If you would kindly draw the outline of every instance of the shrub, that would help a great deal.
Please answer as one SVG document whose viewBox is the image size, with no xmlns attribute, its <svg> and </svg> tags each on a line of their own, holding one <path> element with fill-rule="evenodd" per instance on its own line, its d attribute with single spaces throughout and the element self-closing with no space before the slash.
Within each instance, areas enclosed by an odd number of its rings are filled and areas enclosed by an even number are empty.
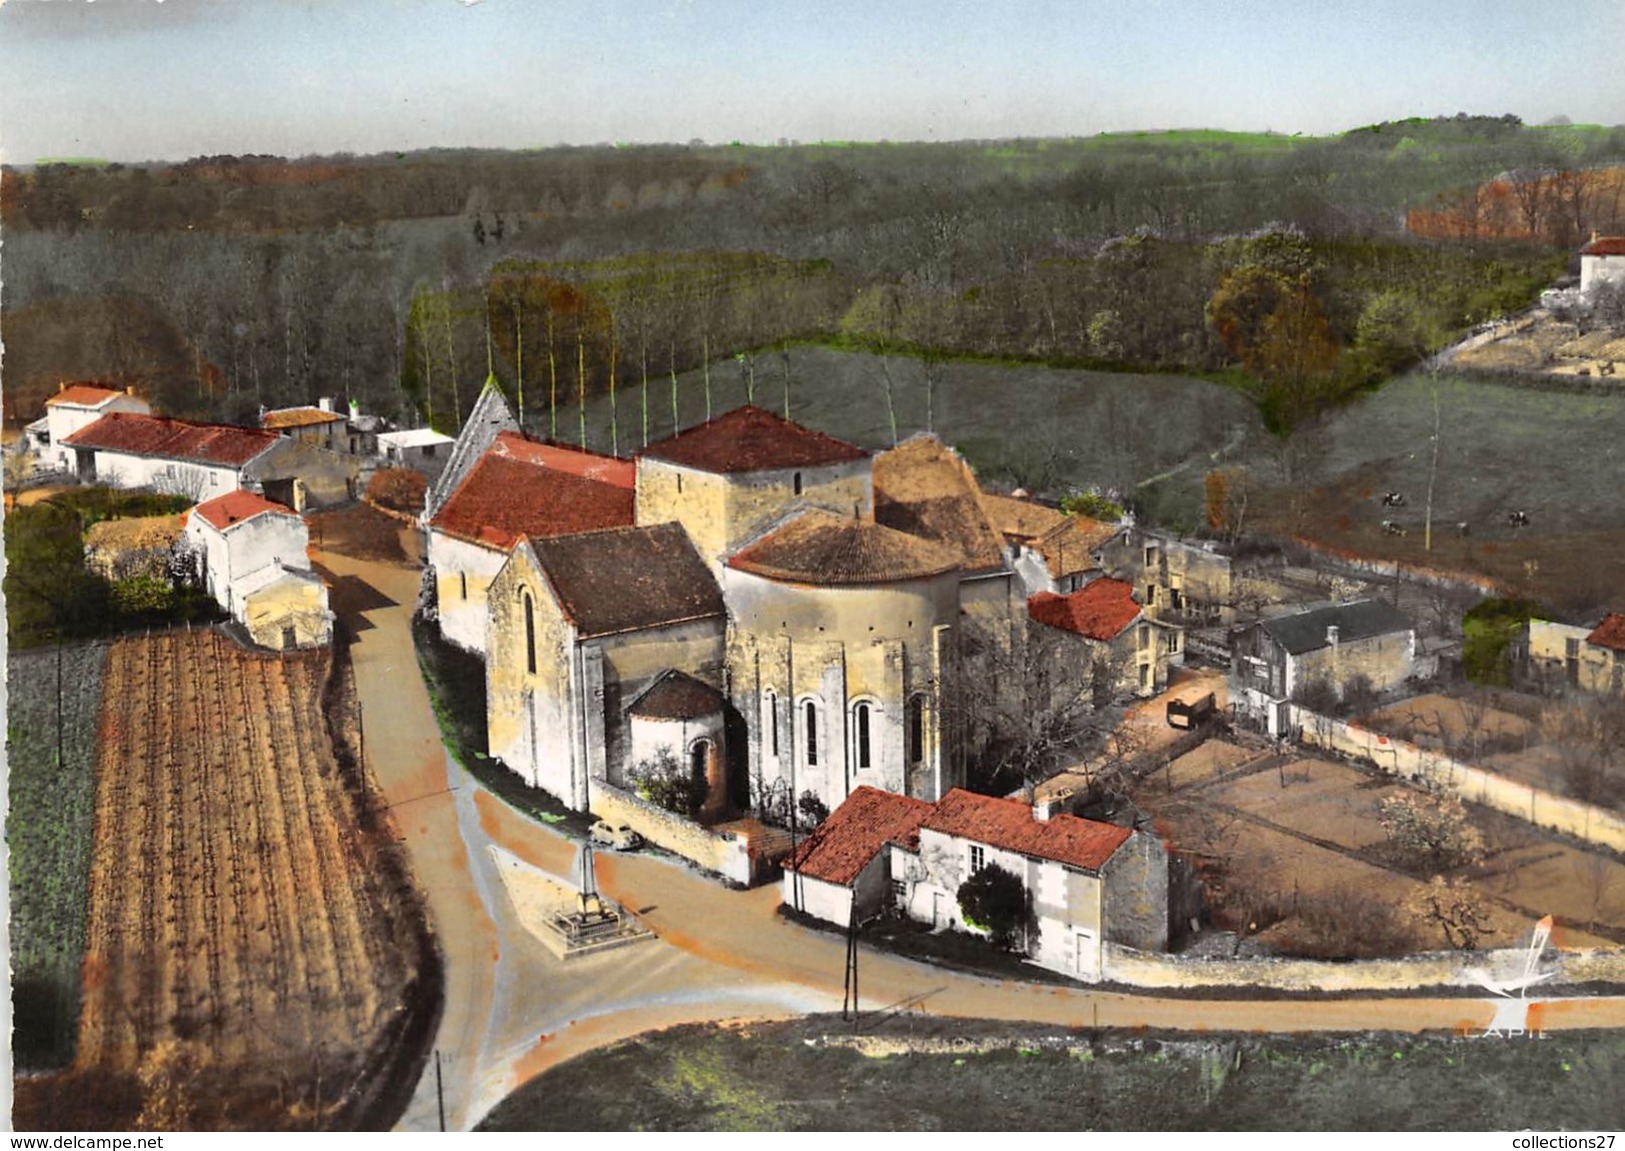
<svg viewBox="0 0 1625 1151">
<path fill-rule="evenodd" d="M 1466 612 L 1463 618 L 1464 639 L 1462 661 L 1464 674 L 1471 682 L 1496 686 L 1511 686 L 1511 672 L 1509 651 L 1514 641 L 1522 632 L 1537 606 L 1524 600 L 1489 599 L 1480 603 Z"/>
<path fill-rule="evenodd" d="M 1073 494 L 1062 499 L 1059 504 L 1062 512 L 1068 515 L 1079 515 L 1105 522 L 1115 522 L 1123 519 L 1124 511 L 1122 504 L 1099 492 L 1090 491 Z"/>
<path fill-rule="evenodd" d="M 1031 920 L 1031 902 L 1029 894 L 1018 876 L 995 865 L 990 864 L 981 868 L 959 886 L 957 896 L 963 919 L 967 925 L 987 932 L 995 946 L 1006 949 L 1015 949 L 1024 942 L 1024 937 Z"/>
<path fill-rule="evenodd" d="M 830 810 L 827 804 L 813 790 L 806 790 L 800 797 L 797 803 L 797 808 L 802 826 L 808 830 L 816 828 L 828 818 Z"/>
<path fill-rule="evenodd" d="M 1292 702 L 1318 714 L 1329 715 L 1336 714 L 1341 702 L 1336 688 L 1329 680 L 1322 678 L 1314 678 L 1299 684 L 1292 693 Z"/>
<path fill-rule="evenodd" d="M 697 816 L 707 794 L 707 782 L 704 776 L 678 760 L 669 747 L 661 747 L 652 758 L 640 761 L 630 769 L 629 775 L 637 794 L 642 798 L 666 810 L 687 818 Z"/>
<path fill-rule="evenodd" d="M 397 468 L 388 468 L 377 471 L 368 484 L 367 497 L 382 507 L 406 513 L 415 514 L 423 510 L 428 486 L 426 477 L 417 471 Z"/>
</svg>

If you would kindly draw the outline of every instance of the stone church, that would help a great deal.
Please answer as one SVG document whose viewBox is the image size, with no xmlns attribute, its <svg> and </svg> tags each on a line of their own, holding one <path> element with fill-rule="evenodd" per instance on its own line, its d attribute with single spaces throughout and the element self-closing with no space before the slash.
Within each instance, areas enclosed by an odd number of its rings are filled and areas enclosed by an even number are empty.
<svg viewBox="0 0 1625 1151">
<path fill-rule="evenodd" d="M 520 432 L 497 388 L 485 390 L 424 509 L 432 588 L 444 636 L 486 658 L 489 750 L 513 771 L 577 809 L 587 808 L 594 781 L 629 789 L 637 765 L 665 749 L 707 782 L 706 810 L 718 813 L 791 802 L 810 791 L 832 810 L 860 785 L 934 802 L 964 782 L 968 723 L 954 693 L 967 685 L 996 691 L 997 654 L 1023 638 L 1031 588 L 1016 571 L 1019 547 L 1000 531 L 968 465 L 935 437 L 919 436 L 878 455 L 749 405 L 647 446 L 631 463 L 529 439 Z"/>
</svg>

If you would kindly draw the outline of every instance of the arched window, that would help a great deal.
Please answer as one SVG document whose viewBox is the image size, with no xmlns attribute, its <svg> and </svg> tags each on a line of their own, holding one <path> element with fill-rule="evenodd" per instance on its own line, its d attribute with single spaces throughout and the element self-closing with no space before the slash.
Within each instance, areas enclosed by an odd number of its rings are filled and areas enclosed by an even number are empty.
<svg viewBox="0 0 1625 1151">
<path fill-rule="evenodd" d="M 531 597 L 528 591 L 523 594 L 523 604 L 525 631 L 526 655 L 527 670 L 529 674 L 535 674 L 537 669 L 535 635 L 534 611 Z"/>
<path fill-rule="evenodd" d="M 804 704 L 805 740 L 805 761 L 808 766 L 816 766 L 818 762 L 818 717 L 816 705 L 811 699 Z"/>
<path fill-rule="evenodd" d="M 793 494 L 797 496 L 801 495 L 803 491 L 803 484 L 802 473 L 796 471 L 793 475 Z"/>
<path fill-rule="evenodd" d="M 467 593 L 467 572 L 459 572 L 460 588 L 460 598 L 465 601 L 468 598 Z"/>
<path fill-rule="evenodd" d="M 907 762 L 911 765 L 918 765 L 924 762 L 925 750 L 924 698 L 918 694 L 907 700 L 905 722 L 907 746 Z"/>
<path fill-rule="evenodd" d="M 859 770 L 872 767 L 871 715 L 872 707 L 869 702 L 858 702 L 853 709 L 854 745 L 856 766 Z"/>
<path fill-rule="evenodd" d="M 763 713 L 764 740 L 769 754 L 775 757 L 779 756 L 779 722 L 776 693 L 771 689 L 764 691 L 763 704 Z"/>
</svg>

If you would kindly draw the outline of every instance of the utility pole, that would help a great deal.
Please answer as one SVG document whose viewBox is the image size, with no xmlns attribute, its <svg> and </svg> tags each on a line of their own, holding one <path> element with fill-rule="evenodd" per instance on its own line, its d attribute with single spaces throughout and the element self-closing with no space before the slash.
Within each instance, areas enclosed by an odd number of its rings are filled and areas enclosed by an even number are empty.
<svg viewBox="0 0 1625 1151">
<path fill-rule="evenodd" d="M 1433 409 L 1435 418 L 1432 439 L 1432 449 L 1426 502 L 1424 532 L 1424 551 L 1431 551 L 1431 528 L 1434 491 L 1441 437 L 1441 415 L 1439 399 L 1437 368 L 1430 373 Z"/>
<path fill-rule="evenodd" d="M 842 1016 L 843 1020 L 852 1021 L 856 1019 L 858 1012 L 858 923 L 855 906 L 856 893 L 854 889 L 849 907 L 849 918 L 847 932 L 845 982 Z"/>
<path fill-rule="evenodd" d="M 439 1124 L 439 1129 L 443 1134 L 446 1130 L 445 1106 L 441 1060 L 441 1054 L 437 1048 L 434 1053 L 435 1059 L 436 1086 Z"/>
</svg>

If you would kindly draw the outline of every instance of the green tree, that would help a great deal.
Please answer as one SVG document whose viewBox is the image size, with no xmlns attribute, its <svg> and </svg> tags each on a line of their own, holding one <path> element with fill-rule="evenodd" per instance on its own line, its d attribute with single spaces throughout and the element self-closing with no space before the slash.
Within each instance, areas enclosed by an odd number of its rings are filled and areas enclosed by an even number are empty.
<svg viewBox="0 0 1625 1151">
<path fill-rule="evenodd" d="M 974 873 L 959 886 L 956 896 L 966 925 L 987 931 L 995 946 L 1006 949 L 1017 949 L 1025 946 L 1025 936 L 1032 919 L 1031 898 L 1019 876 L 990 863 Z"/>
<path fill-rule="evenodd" d="M 660 747 L 652 757 L 640 761 L 630 769 L 629 775 L 637 794 L 642 798 L 666 810 L 691 819 L 698 814 L 707 794 L 707 782 L 703 774 L 680 762 L 669 747 Z"/>
</svg>

